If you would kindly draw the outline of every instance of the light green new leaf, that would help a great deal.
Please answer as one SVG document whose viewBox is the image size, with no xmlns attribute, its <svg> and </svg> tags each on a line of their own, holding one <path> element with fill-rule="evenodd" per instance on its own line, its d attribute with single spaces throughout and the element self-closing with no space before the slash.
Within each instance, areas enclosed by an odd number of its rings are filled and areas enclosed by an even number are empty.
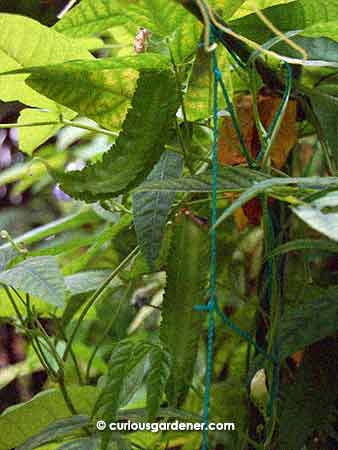
<svg viewBox="0 0 338 450">
<path fill-rule="evenodd" d="M 59 175 L 63 190 L 74 197 L 89 200 L 95 200 L 112 197 L 134 187 L 148 175 L 156 161 L 160 158 L 169 135 L 170 127 L 176 112 L 178 105 L 175 80 L 169 71 L 157 72 L 143 72 L 140 77 L 135 95 L 133 99 L 132 106 L 128 113 L 123 129 L 111 150 L 104 154 L 102 161 L 87 167 L 83 170 Z"/>
<path fill-rule="evenodd" d="M 312 228 L 332 239 L 338 242 L 338 214 L 337 210 L 338 204 L 338 193 L 337 191 L 329 193 L 325 196 L 313 201 L 309 204 L 300 205 L 291 209 L 295 214 Z"/>
<path fill-rule="evenodd" d="M 234 15 L 234 18 L 239 18 L 250 14 L 254 12 L 252 5 L 253 1 L 254 1 L 254 5 L 261 10 L 264 9 L 277 5 L 279 5 L 289 3 L 294 1 L 295 0 L 247 0 L 241 3 L 244 3 L 239 7 Z"/>
<path fill-rule="evenodd" d="M 202 29 L 196 18 L 194 17 L 177 2 L 170 0 L 137 0 L 132 2 L 128 6 L 123 8 L 128 20 L 125 26 L 129 28 L 132 27 L 137 31 L 140 27 L 144 27 L 150 30 L 153 35 L 151 39 L 165 41 L 166 39 L 171 49 L 172 54 L 176 62 L 181 62 L 195 51 Z"/>
<path fill-rule="evenodd" d="M 331 20 L 327 22 L 320 22 L 307 28 L 301 32 L 302 35 L 308 37 L 317 38 L 322 37 L 326 37 L 333 40 L 338 40 L 338 19 L 334 20 Z"/>
<path fill-rule="evenodd" d="M 196 59 L 194 63 L 192 72 L 184 100 L 188 120 L 193 121 L 201 119 L 209 118 L 212 114 L 213 97 L 212 82 L 213 76 L 211 54 L 204 51 L 204 48 L 199 48 Z M 230 69 L 230 65 L 228 61 L 227 55 L 223 48 L 220 45 L 217 50 L 218 58 L 218 64 L 223 76 L 223 80 L 231 98 L 232 95 L 232 89 Z M 224 97 L 220 89 L 219 91 L 218 100 L 220 109 L 224 108 L 226 105 Z"/>
<path fill-rule="evenodd" d="M 56 122 L 55 124 L 30 127 L 19 127 L 19 142 L 20 150 L 30 155 L 34 152 L 35 149 L 45 142 L 61 128 L 60 117 L 61 113 L 65 119 L 72 120 L 76 115 L 76 113 L 55 103 L 52 103 L 48 111 L 36 109 L 27 108 L 21 111 L 18 121 L 19 125 L 30 123 L 51 122 Z"/>
<path fill-rule="evenodd" d="M 166 222 L 171 205 L 175 198 L 175 193 L 154 191 L 155 192 L 136 192 L 133 196 L 133 212 L 134 222 L 139 244 L 143 254 L 150 267 L 153 267 L 159 255 L 162 243 Z M 160 183 L 168 177 L 176 177 L 181 175 L 183 168 L 183 159 L 181 155 L 170 151 L 166 151 L 148 176 L 146 182 L 156 181 Z"/>
<path fill-rule="evenodd" d="M 0 427 L 1 431 L 0 438 L 0 450 L 6 450 L 16 447 L 34 435 L 38 434 L 49 425 L 59 419 L 63 419 L 71 416 L 67 406 L 61 393 L 58 389 L 50 389 L 37 395 L 30 401 L 13 406 L 7 409 L 0 417 Z M 92 407 L 96 399 L 97 391 L 95 387 L 88 386 L 84 387 L 72 386 L 67 387 L 71 399 L 75 407 L 80 414 L 90 415 Z"/>
<path fill-rule="evenodd" d="M 56 63 L 77 59 L 90 59 L 94 57 L 82 46 L 74 41 L 65 37 L 54 31 L 27 17 L 20 16 L 9 14 L 0 14 L 0 73 L 31 66 L 50 64 L 51 60 Z M 17 100 L 24 104 L 35 107 L 43 108 L 56 113 L 58 109 L 54 102 L 35 91 L 24 83 L 27 75 L 20 74 L 13 76 L 9 76 L 5 75 L 0 77 L 0 98 L 5 102 Z M 41 143 L 41 131 L 38 127 L 30 131 L 30 135 L 34 139 Z M 30 153 L 34 146 L 26 140 L 27 136 L 24 136 L 24 140 L 19 142 L 23 151 L 28 147 Z M 30 118 L 35 121 L 35 117 L 32 112 Z M 35 133 L 40 136 L 40 138 L 35 137 Z M 49 131 L 53 134 L 55 129 Z M 44 132 L 46 135 L 46 128 Z"/>
<path fill-rule="evenodd" d="M 242 6 L 245 1 L 246 0 L 209 0 L 209 4 L 223 19 L 227 20 L 233 16 Z"/>
<path fill-rule="evenodd" d="M 36 435 L 33 436 L 17 448 L 17 450 L 33 450 L 39 447 L 44 444 L 66 436 L 80 429 L 89 424 L 89 416 L 73 416 L 68 418 L 55 421 Z"/>
<path fill-rule="evenodd" d="M 12 269 L 0 273 L 0 283 L 10 286 L 18 290 L 39 298 L 50 304 L 60 307 L 64 306 L 66 298 L 66 287 L 63 275 L 57 263 L 57 258 L 50 256 L 43 256 L 41 257 L 29 258 L 23 262 L 17 265 Z"/>
<path fill-rule="evenodd" d="M 124 0 L 124 7 L 120 4 L 118 0 L 83 0 L 67 13 L 53 28 L 57 31 L 72 37 L 83 37 L 92 36 L 104 31 L 113 26 L 121 26 L 127 20 L 124 12 L 125 6 L 131 0 Z"/>
<path fill-rule="evenodd" d="M 170 46 L 174 57 L 177 62 L 183 61 L 188 56 L 193 53 L 196 48 L 202 27 L 194 17 L 175 1 L 171 0 L 84 0 L 72 10 L 62 20 L 55 25 L 55 29 L 68 35 L 79 37 L 95 35 L 110 28 L 124 29 L 135 35 L 141 26 L 150 30 L 155 46 L 159 50 L 167 47 L 166 39 Z"/>
</svg>

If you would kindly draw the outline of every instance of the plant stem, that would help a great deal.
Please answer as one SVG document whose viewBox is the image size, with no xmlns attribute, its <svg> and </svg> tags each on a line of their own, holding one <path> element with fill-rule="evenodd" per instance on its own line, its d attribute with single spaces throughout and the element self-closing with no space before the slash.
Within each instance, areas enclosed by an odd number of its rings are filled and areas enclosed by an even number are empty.
<svg viewBox="0 0 338 450">
<path fill-rule="evenodd" d="M 111 137 L 116 137 L 120 134 L 100 127 L 91 126 L 89 125 L 71 121 L 63 118 L 59 118 L 61 119 L 58 121 L 33 122 L 29 123 L 12 123 L 0 124 L 0 129 L 33 127 L 40 126 L 62 125 L 69 126 L 86 130 L 96 133 L 104 134 Z"/>
<path fill-rule="evenodd" d="M 66 404 L 68 408 L 72 415 L 78 415 L 78 413 L 75 408 L 73 403 L 68 393 L 63 377 L 60 377 L 58 380 L 58 384 L 60 388 L 60 390 L 62 394 Z"/>
<path fill-rule="evenodd" d="M 81 372 L 79 364 L 74 351 L 72 347 L 70 350 L 70 354 L 74 364 L 78 379 L 80 385 L 83 385 L 84 383 Z M 57 326 L 62 337 L 62 338 L 66 343 L 67 346 L 67 338 L 63 328 L 61 324 L 57 321 Z"/>
<path fill-rule="evenodd" d="M 108 277 L 88 300 L 77 321 L 70 337 L 67 344 L 63 357 L 63 361 L 66 361 L 69 352 L 71 348 L 72 344 L 81 324 L 89 310 L 94 304 L 109 285 L 112 281 L 125 267 L 133 258 L 139 254 L 139 250 L 138 245 L 120 264 Z"/>
</svg>

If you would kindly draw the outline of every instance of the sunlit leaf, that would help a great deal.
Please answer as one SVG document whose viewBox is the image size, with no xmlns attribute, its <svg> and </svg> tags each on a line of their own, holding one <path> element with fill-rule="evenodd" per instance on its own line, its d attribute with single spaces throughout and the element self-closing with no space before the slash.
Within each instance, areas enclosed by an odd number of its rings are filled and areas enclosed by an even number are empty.
<svg viewBox="0 0 338 450">
<path fill-rule="evenodd" d="M 13 287 L 18 290 L 39 298 L 51 304 L 59 307 L 63 307 L 66 299 L 66 287 L 62 273 L 58 265 L 55 257 L 49 256 L 30 258 L 17 265 L 12 269 L 0 273 L 0 283 Z"/>
</svg>

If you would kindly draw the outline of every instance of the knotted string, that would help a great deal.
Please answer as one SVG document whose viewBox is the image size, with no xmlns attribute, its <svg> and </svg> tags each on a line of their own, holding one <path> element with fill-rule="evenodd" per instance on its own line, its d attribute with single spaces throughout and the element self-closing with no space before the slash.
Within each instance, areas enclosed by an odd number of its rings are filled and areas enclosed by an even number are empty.
<svg viewBox="0 0 338 450">
<path fill-rule="evenodd" d="M 223 323 L 244 339 L 269 361 L 273 364 L 273 371 L 272 382 L 267 410 L 268 417 L 272 417 L 273 405 L 278 396 L 279 372 L 279 343 L 276 337 L 273 346 L 273 354 L 271 354 L 257 344 L 250 334 L 243 330 L 230 320 L 227 316 L 220 308 L 217 302 L 216 293 L 216 285 L 217 269 L 216 265 L 217 251 L 217 234 L 215 225 L 217 221 L 217 187 L 218 165 L 218 141 L 219 135 L 218 118 L 219 114 L 218 95 L 218 88 L 220 86 L 239 141 L 241 150 L 247 161 L 249 167 L 256 167 L 257 161 L 253 160 L 245 144 L 238 121 L 219 68 L 217 59 L 215 43 L 219 37 L 219 33 L 215 27 L 211 25 L 209 21 L 205 26 L 209 26 L 210 43 L 208 43 L 211 50 L 213 77 L 213 125 L 212 164 L 212 183 L 211 236 L 210 281 L 210 297 L 207 305 L 196 305 L 195 310 L 207 312 L 208 318 L 207 361 L 203 410 L 203 421 L 204 425 L 202 435 L 202 450 L 208 450 L 208 433 L 210 402 L 210 398 L 213 370 L 215 326 L 215 315 L 217 315 L 222 319 Z M 290 92 L 290 84 L 292 79 L 289 65 L 287 63 L 288 76 L 286 89 L 280 107 L 277 112 L 267 133 L 269 139 L 274 133 L 275 129 L 278 125 Z M 268 269 L 270 282 L 272 277 L 271 268 L 269 265 Z"/>
</svg>

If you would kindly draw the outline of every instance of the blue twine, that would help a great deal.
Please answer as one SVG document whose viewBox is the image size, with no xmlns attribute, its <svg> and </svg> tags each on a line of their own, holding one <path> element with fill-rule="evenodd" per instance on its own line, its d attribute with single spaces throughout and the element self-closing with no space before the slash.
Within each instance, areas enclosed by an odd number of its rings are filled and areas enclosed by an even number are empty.
<svg viewBox="0 0 338 450">
<path fill-rule="evenodd" d="M 202 450 L 208 450 L 208 433 L 210 400 L 210 396 L 212 381 L 214 348 L 213 348 L 215 332 L 215 314 L 221 317 L 225 325 L 230 328 L 243 338 L 268 360 L 274 364 L 274 379 L 278 373 L 278 353 L 272 355 L 267 352 L 257 344 L 250 334 L 244 331 L 230 320 L 221 310 L 217 302 L 216 295 L 216 278 L 217 272 L 216 268 L 217 248 L 217 232 L 214 226 L 217 221 L 217 187 L 218 165 L 218 139 L 219 135 L 218 122 L 218 115 L 219 111 L 218 100 L 218 87 L 220 84 L 224 96 L 239 139 L 241 140 L 241 134 L 231 101 L 229 97 L 218 66 L 215 49 L 212 53 L 212 61 L 214 77 L 213 96 L 213 120 L 214 124 L 213 133 L 212 156 L 212 196 L 211 223 L 212 227 L 211 236 L 210 282 L 210 298 L 207 305 L 196 305 L 194 310 L 208 313 L 207 365 L 206 370 L 203 412 Z M 273 383 L 271 391 L 271 401 L 273 401 L 277 394 L 278 387 L 278 383 Z M 244 140 L 241 144 L 245 147 Z M 272 409 L 272 402 L 271 403 L 269 409 Z M 212 34 L 212 40 L 214 40 L 214 35 Z"/>
<path fill-rule="evenodd" d="M 273 374 L 270 398 L 268 404 L 268 416 L 272 415 L 273 404 L 278 395 L 279 377 L 279 343 L 277 339 L 274 343 L 272 355 L 257 344 L 250 334 L 244 331 L 230 320 L 220 308 L 217 302 L 216 293 L 216 283 L 217 269 L 216 265 L 217 253 L 217 234 L 215 225 L 217 221 L 217 187 L 218 165 L 218 139 L 219 135 L 218 122 L 219 107 L 218 102 L 218 88 L 220 84 L 238 139 L 239 139 L 241 150 L 247 160 L 249 167 L 255 167 L 258 162 L 252 159 L 246 147 L 236 116 L 232 103 L 230 99 L 218 65 L 215 48 L 211 53 L 214 78 L 213 89 L 213 120 L 214 124 L 213 133 L 212 156 L 212 180 L 211 239 L 210 278 L 210 297 L 207 305 L 196 305 L 194 310 L 208 313 L 207 363 L 205 381 L 205 387 L 203 409 L 202 450 L 208 450 L 208 430 L 209 420 L 210 398 L 213 370 L 214 345 L 215 327 L 215 315 L 219 316 L 227 327 L 231 329 L 244 339 L 269 361 L 273 364 Z M 272 123 L 268 131 L 268 136 L 271 136 L 275 127 L 284 104 L 287 100 L 292 76 L 291 67 L 287 65 L 288 74 L 287 87 L 280 106 Z M 227 46 L 217 29 L 209 23 L 210 31 L 210 45 L 217 41 L 217 37 L 223 44 Z M 268 266 L 269 279 L 271 282 L 271 261 Z M 268 288 L 270 296 L 271 291 L 271 287 L 269 284 Z M 243 68 L 243 63 L 239 60 L 237 61 Z M 269 227 L 271 226 L 270 217 L 269 219 Z"/>
</svg>

